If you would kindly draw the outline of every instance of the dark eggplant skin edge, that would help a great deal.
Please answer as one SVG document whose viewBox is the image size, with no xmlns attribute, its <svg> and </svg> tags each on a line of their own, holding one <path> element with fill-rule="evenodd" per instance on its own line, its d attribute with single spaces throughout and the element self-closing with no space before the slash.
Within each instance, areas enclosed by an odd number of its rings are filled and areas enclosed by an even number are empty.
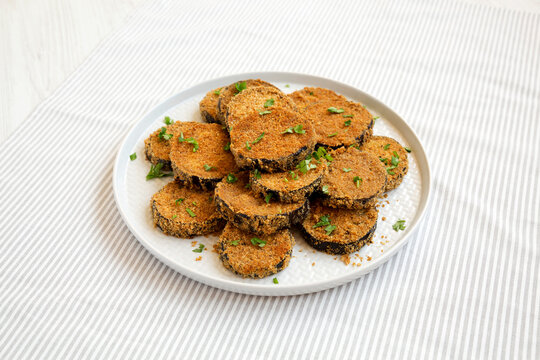
<svg viewBox="0 0 540 360">
<path fill-rule="evenodd" d="M 154 224 L 164 232 L 162 233 L 181 238 L 191 238 L 195 236 L 203 235 L 222 230 L 226 224 L 225 220 L 217 216 L 201 223 L 187 223 L 179 224 L 176 222 L 161 215 L 154 200 L 151 201 L 151 206 Z"/>
<path fill-rule="evenodd" d="M 254 233 L 271 234 L 281 229 L 286 228 L 303 221 L 309 212 L 310 208 L 309 203 L 307 199 L 301 207 L 287 214 L 261 215 L 256 215 L 251 217 L 246 214 L 234 212 L 223 199 L 216 194 L 215 199 L 218 211 L 224 218 L 240 229 Z"/>
<path fill-rule="evenodd" d="M 314 145 L 310 146 L 304 146 L 296 151 L 295 153 L 289 155 L 278 159 L 250 158 L 237 153 L 233 147 L 230 148 L 235 158 L 237 165 L 242 169 L 250 169 L 257 168 L 264 172 L 276 172 L 294 170 L 299 162 L 305 159 L 307 155 L 311 154 L 315 147 Z"/>
<path fill-rule="evenodd" d="M 253 173 L 250 173 L 250 183 L 253 191 L 256 193 L 261 194 L 264 198 L 267 194 L 271 194 L 273 199 L 280 202 L 290 203 L 302 200 L 319 191 L 324 173 L 322 173 L 311 183 L 303 187 L 293 191 L 287 192 L 283 192 L 272 190 L 268 188 L 263 185 L 254 177 Z"/>
<path fill-rule="evenodd" d="M 145 153 L 147 160 L 151 162 L 152 164 L 156 165 L 160 163 L 163 164 L 161 171 L 170 171 L 172 170 L 171 161 L 169 160 L 165 160 L 161 158 L 154 156 L 151 147 L 149 143 L 147 145 L 145 142 Z"/>
<path fill-rule="evenodd" d="M 263 278 L 275 274 L 279 272 L 287 267 L 290 261 L 292 254 L 293 249 L 289 250 L 285 255 L 281 261 L 273 267 L 263 272 L 259 272 L 250 274 L 244 274 L 240 273 L 234 269 L 234 267 L 230 264 L 229 259 L 225 252 L 225 246 L 222 242 L 218 248 L 219 253 L 219 257 L 225 267 L 226 268 L 235 274 L 245 278 Z M 294 243 L 294 239 L 291 234 L 288 235 L 293 239 L 290 240 Z"/>
<path fill-rule="evenodd" d="M 377 223 L 376 221 L 372 228 L 363 236 L 359 239 L 355 241 L 348 243 L 344 244 L 318 240 L 306 230 L 302 223 L 300 227 L 303 234 L 303 236 L 307 243 L 315 249 L 326 253 L 336 255 L 340 255 L 349 254 L 359 250 L 363 246 L 371 242 L 375 231 L 377 227 Z"/>
<path fill-rule="evenodd" d="M 220 121 L 212 116 L 206 111 L 201 111 L 201 116 L 204 121 L 208 123 L 220 123 Z"/>
<path fill-rule="evenodd" d="M 205 190 L 213 190 L 216 186 L 224 177 L 208 178 L 203 178 L 195 175 L 191 175 L 184 172 L 179 169 L 173 161 L 171 164 L 175 179 L 183 186 L 190 188 L 200 189 Z"/>
</svg>

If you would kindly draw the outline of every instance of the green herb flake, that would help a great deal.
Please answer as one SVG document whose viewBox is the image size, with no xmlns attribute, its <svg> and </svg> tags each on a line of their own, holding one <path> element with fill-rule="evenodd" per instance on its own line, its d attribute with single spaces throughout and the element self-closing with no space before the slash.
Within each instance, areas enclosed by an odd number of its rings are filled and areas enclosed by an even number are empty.
<svg viewBox="0 0 540 360">
<path fill-rule="evenodd" d="M 211 165 L 204 164 L 204 167 L 205 171 L 210 171 L 214 169 L 217 169 L 213 166 L 209 166 Z"/>
<path fill-rule="evenodd" d="M 351 120 L 348 120 L 344 122 L 344 125 L 348 127 L 349 126 L 351 125 Z"/>
<path fill-rule="evenodd" d="M 293 171 L 289 171 L 289 173 L 292 179 L 294 180 L 298 180 L 298 175 Z"/>
<path fill-rule="evenodd" d="M 323 147 L 318 147 L 317 151 L 312 153 L 312 156 L 317 160 L 321 160 L 319 159 L 324 158 L 328 161 L 332 163 L 333 159 L 331 155 L 327 153 L 326 149 Z"/>
<path fill-rule="evenodd" d="M 388 159 L 386 158 L 380 158 L 379 156 L 379 160 L 385 164 L 387 165 L 388 163 Z"/>
<path fill-rule="evenodd" d="M 199 149 L 199 145 L 196 139 L 192 138 L 194 137 L 185 138 L 183 132 L 181 132 L 179 138 L 178 136 L 178 141 L 181 142 L 186 142 L 193 145 L 193 152 L 195 152 Z"/>
<path fill-rule="evenodd" d="M 329 189 L 328 185 L 323 185 L 322 188 L 322 192 L 325 194 L 329 194 Z"/>
<path fill-rule="evenodd" d="M 177 217 L 177 216 L 175 213 L 172 217 L 172 219 L 178 218 Z"/>
<path fill-rule="evenodd" d="M 226 151 L 230 151 L 230 148 L 231 144 L 229 141 L 224 147 L 223 149 Z"/>
<path fill-rule="evenodd" d="M 342 170 L 346 173 L 350 172 L 351 171 L 353 170 L 349 168 L 343 168 Z"/>
<path fill-rule="evenodd" d="M 330 236 L 331 234 L 337 227 L 336 225 L 329 225 L 327 226 L 326 226 L 324 230 L 326 231 L 326 235 Z"/>
<path fill-rule="evenodd" d="M 286 88 L 290 88 L 290 85 L 288 84 L 285 85 Z"/>
<path fill-rule="evenodd" d="M 247 88 L 247 84 L 246 81 L 242 81 L 244 82 L 239 82 L 235 84 L 235 87 L 237 91 L 237 94 L 246 89 Z"/>
<path fill-rule="evenodd" d="M 227 175 L 226 180 L 227 182 L 232 184 L 233 183 L 234 183 L 239 179 L 233 174 L 231 173 Z"/>
<path fill-rule="evenodd" d="M 352 114 L 345 115 L 345 114 L 341 116 L 344 118 L 352 118 L 355 116 Z"/>
<path fill-rule="evenodd" d="M 289 182 L 290 181 L 286 178 L 283 178 L 284 183 L 285 182 Z"/>
<path fill-rule="evenodd" d="M 197 206 L 198 205 L 196 201 L 194 201 L 191 203 L 195 206 Z"/>
<path fill-rule="evenodd" d="M 309 92 L 310 97 L 311 96 L 314 96 L 314 92 Z"/>
<path fill-rule="evenodd" d="M 252 146 L 253 145 L 259 142 L 260 141 L 261 141 L 265 134 L 266 133 L 262 132 L 261 135 L 260 135 L 252 142 Z"/>
<path fill-rule="evenodd" d="M 268 193 L 265 197 L 264 199 L 267 204 L 269 204 L 271 197 L 272 199 L 272 194 L 270 193 Z"/>
<path fill-rule="evenodd" d="M 345 111 L 342 108 L 338 109 L 334 107 L 330 107 L 326 110 L 329 111 L 331 113 L 335 113 L 337 114 L 342 113 Z"/>
<path fill-rule="evenodd" d="M 267 100 L 266 101 L 264 104 L 264 108 L 267 108 L 274 105 L 275 101 L 273 98 L 271 98 Z"/>
<path fill-rule="evenodd" d="M 131 161 L 135 160 L 136 158 L 137 160 L 137 155 L 135 151 L 134 153 L 129 156 Z"/>
<path fill-rule="evenodd" d="M 246 185 L 244 187 L 247 189 L 251 189 L 251 187 L 252 187 L 250 183 L 246 183 Z"/>
<path fill-rule="evenodd" d="M 184 198 L 180 198 L 176 200 L 175 201 L 176 206 L 177 205 L 183 202 L 184 200 Z"/>
<path fill-rule="evenodd" d="M 186 212 L 192 217 L 196 217 L 196 214 L 190 209 L 186 207 Z"/>
<path fill-rule="evenodd" d="M 203 244 L 199 244 L 199 247 L 195 249 L 192 250 L 192 252 L 198 253 L 202 253 L 205 247 L 205 245 Z"/>
<path fill-rule="evenodd" d="M 330 219 L 328 215 L 324 215 L 320 217 L 318 222 L 314 225 L 313 224 L 313 228 L 317 228 L 318 227 L 330 225 Z"/>
<path fill-rule="evenodd" d="M 338 134 L 336 131 L 335 133 L 329 134 L 328 137 L 333 137 L 337 135 Z"/>
<path fill-rule="evenodd" d="M 167 130 L 166 127 L 162 127 L 160 133 L 159 132 L 158 137 L 160 140 L 164 140 L 166 141 L 170 140 L 172 138 L 173 134 L 167 134 Z"/>
<path fill-rule="evenodd" d="M 380 117 L 381 116 L 377 116 L 373 118 L 373 121 L 375 121 L 379 119 Z"/>
<path fill-rule="evenodd" d="M 257 179 L 261 179 L 261 174 L 259 170 L 258 169 L 254 169 L 253 174 L 253 176 Z"/>
<path fill-rule="evenodd" d="M 275 284 L 279 284 L 278 279 L 274 277 L 273 279 L 273 283 Z"/>
<path fill-rule="evenodd" d="M 357 188 L 359 188 L 363 181 L 363 179 L 357 176 L 356 175 L 353 179 L 353 181 L 355 184 Z"/>
<path fill-rule="evenodd" d="M 262 115 L 260 116 L 270 114 L 271 112 L 270 110 L 266 110 L 264 111 L 259 111 L 259 115 Z"/>
<path fill-rule="evenodd" d="M 408 147 L 403 148 L 409 153 L 411 153 L 412 150 Z"/>
<path fill-rule="evenodd" d="M 314 159 L 308 158 L 303 160 L 295 167 L 301 172 L 304 174 L 306 174 L 309 170 L 317 168 L 317 165 L 311 162 Z"/>
<path fill-rule="evenodd" d="M 221 89 L 218 89 L 213 92 L 215 95 L 220 95 L 221 93 Z"/>
<path fill-rule="evenodd" d="M 266 241 L 258 238 L 256 237 L 255 237 L 250 240 L 253 245 L 261 247 L 261 248 L 265 246 L 266 245 Z"/>
<path fill-rule="evenodd" d="M 247 150 L 251 150 L 252 149 L 249 142 L 246 142 L 246 148 Z"/>
<path fill-rule="evenodd" d="M 391 167 L 387 167 L 389 168 L 386 168 L 387 173 L 391 175 L 395 175 L 395 172 L 391 170 L 393 169 Z"/>
<path fill-rule="evenodd" d="M 390 144 L 386 144 L 383 148 L 385 150 L 387 150 L 390 146 Z"/>
<path fill-rule="evenodd" d="M 168 116 L 165 117 L 163 122 L 167 125 L 170 125 L 174 123 L 174 120 L 170 120 L 172 119 Z"/>
<path fill-rule="evenodd" d="M 303 129 L 303 125 L 300 125 L 300 124 L 293 127 L 291 127 L 282 132 L 282 134 L 290 133 L 305 134 L 306 131 Z"/>
<path fill-rule="evenodd" d="M 151 179 L 164 177 L 173 176 L 173 173 L 165 173 L 161 172 L 162 166 L 163 168 L 163 163 L 159 163 L 156 165 L 151 165 L 150 171 L 149 172 L 146 176 L 146 180 L 150 180 Z"/>
<path fill-rule="evenodd" d="M 397 233 L 400 230 L 405 230 L 406 226 L 405 225 L 405 220 L 398 220 L 392 227 Z"/>
<path fill-rule="evenodd" d="M 234 246 L 238 246 L 239 244 L 239 240 L 234 240 L 229 243 Z"/>
</svg>

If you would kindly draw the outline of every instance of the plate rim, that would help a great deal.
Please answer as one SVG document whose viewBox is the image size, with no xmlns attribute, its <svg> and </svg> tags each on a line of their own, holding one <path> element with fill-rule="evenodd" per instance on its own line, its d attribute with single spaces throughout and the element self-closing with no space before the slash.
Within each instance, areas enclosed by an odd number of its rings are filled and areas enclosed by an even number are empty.
<svg viewBox="0 0 540 360">
<path fill-rule="evenodd" d="M 376 269 L 390 259 L 406 244 L 417 230 L 425 215 L 431 196 L 431 171 L 427 154 L 418 136 L 412 127 L 399 115 L 395 111 L 380 100 L 352 85 L 332 79 L 320 76 L 295 72 L 267 71 L 258 71 L 233 74 L 207 80 L 188 87 L 164 100 L 145 113 L 143 117 L 132 126 L 118 148 L 114 164 L 112 177 L 114 198 L 118 210 L 126 226 L 141 245 L 154 256 L 169 267 L 180 274 L 207 285 L 229 291 L 251 295 L 278 296 L 294 295 L 317 292 L 342 285 L 358 278 Z M 124 210 L 123 206 L 127 206 L 120 197 L 122 181 L 126 177 L 129 153 L 127 146 L 133 136 L 140 137 L 139 127 L 150 120 L 154 122 L 158 114 L 162 114 L 172 107 L 180 103 L 178 99 L 187 99 L 192 92 L 207 92 L 214 88 L 212 84 L 219 83 L 228 84 L 242 79 L 253 78 L 288 78 L 293 77 L 310 80 L 304 83 L 326 82 L 335 85 L 332 90 L 339 92 L 335 87 L 355 91 L 377 107 L 392 115 L 393 119 L 397 119 L 402 124 L 397 124 L 392 119 L 391 124 L 398 127 L 401 133 L 406 128 L 408 141 L 412 137 L 416 143 L 414 147 L 418 163 L 422 163 L 420 174 L 423 189 L 414 222 L 408 225 L 402 238 L 394 244 L 382 255 L 357 271 L 344 274 L 335 278 L 322 280 L 299 285 L 289 285 L 285 284 L 277 286 L 267 284 L 241 283 L 226 279 L 219 279 L 192 271 L 187 267 L 173 261 L 157 249 L 136 230 Z M 295 81 L 303 84 L 303 81 Z M 147 126 L 141 130 L 147 130 Z"/>
</svg>

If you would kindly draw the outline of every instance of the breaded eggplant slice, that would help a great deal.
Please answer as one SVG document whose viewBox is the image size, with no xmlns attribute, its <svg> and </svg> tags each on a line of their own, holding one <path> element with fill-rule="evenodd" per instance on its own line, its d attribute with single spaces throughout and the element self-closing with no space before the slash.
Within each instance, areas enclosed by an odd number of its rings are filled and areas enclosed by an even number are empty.
<svg viewBox="0 0 540 360">
<path fill-rule="evenodd" d="M 157 193 L 152 196 L 151 203 L 151 207 L 154 224 L 162 230 L 165 234 L 183 238 L 188 238 L 199 235 L 211 233 L 222 229 L 225 223 L 218 211 L 214 200 L 212 191 L 206 191 L 190 189 L 182 186 L 177 181 L 172 181 L 166 185 Z"/>
<path fill-rule="evenodd" d="M 172 143 L 179 133 L 183 123 L 179 121 L 177 121 L 170 125 L 164 126 L 152 133 L 145 141 L 145 153 L 146 157 L 152 164 L 156 165 L 160 163 L 163 164 L 162 169 L 164 171 L 170 171 L 172 170 L 170 158 L 169 154 Z"/>
<path fill-rule="evenodd" d="M 347 100 L 344 96 L 340 95 L 329 89 L 322 88 L 316 87 L 304 87 L 303 89 L 295 91 L 288 96 L 295 102 L 299 109 L 303 109 L 312 104 L 316 103 L 320 101 L 345 101 Z"/>
<path fill-rule="evenodd" d="M 385 169 L 387 180 L 384 192 L 389 191 L 398 187 L 401 183 L 408 170 L 408 158 L 406 150 L 395 140 L 391 138 L 383 136 L 373 136 L 361 146 L 361 150 L 372 154 L 378 157 Z"/>
<path fill-rule="evenodd" d="M 229 102 L 237 95 L 241 92 L 246 89 L 262 86 L 269 87 L 273 87 L 277 89 L 274 85 L 265 81 L 258 79 L 249 79 L 245 80 L 241 80 L 237 82 L 231 84 L 223 88 L 220 92 L 218 100 L 218 104 L 217 119 L 221 124 L 225 125 L 225 119 L 227 112 Z"/>
<path fill-rule="evenodd" d="M 292 253 L 295 242 L 291 233 L 287 228 L 270 235 L 260 235 L 239 229 L 230 223 L 228 223 L 219 238 L 216 248 L 220 259 L 225 267 L 232 272 L 245 278 L 263 278 L 279 272 L 288 266 Z"/>
<path fill-rule="evenodd" d="M 218 182 L 225 176 L 230 173 L 238 171 L 233 155 L 228 149 L 230 144 L 228 133 L 218 124 L 213 124 L 190 122 L 185 122 L 181 132 L 179 136 L 172 140 L 170 157 L 175 178 L 185 186 L 204 189 L 206 190 L 213 189 Z"/>
<path fill-rule="evenodd" d="M 353 102 L 340 100 L 325 100 L 308 106 L 303 112 L 308 119 L 313 123 L 317 136 L 317 142 L 319 146 L 323 146 L 334 149 L 342 146 L 361 145 L 372 133 L 373 123 L 373 116 L 361 104 Z"/>
<path fill-rule="evenodd" d="M 302 223 L 301 228 L 306 242 L 316 249 L 331 254 L 348 254 L 357 251 L 363 246 L 372 242 L 373 235 L 376 229 L 378 213 L 374 207 L 359 210 L 349 209 L 338 209 L 324 206 L 320 200 L 314 200 L 312 204 L 310 213 Z"/>
<path fill-rule="evenodd" d="M 384 168 L 380 164 L 380 160 L 374 155 L 366 152 L 362 152 L 355 148 L 340 148 L 330 153 L 334 159 L 323 177 L 322 185 L 325 189 L 323 196 L 323 204 L 330 207 L 356 209 L 366 208 L 374 206 L 378 197 L 384 190 L 386 186 L 386 176 Z"/>
<path fill-rule="evenodd" d="M 283 202 L 288 203 L 300 201 L 308 197 L 313 193 L 319 190 L 323 176 L 327 167 L 326 160 L 322 158 L 318 160 L 309 155 L 308 157 L 297 165 L 295 170 L 285 172 L 271 173 L 262 173 L 258 171 L 250 171 L 250 183 L 253 191 L 263 197 L 269 196 L 273 199 Z"/>
<path fill-rule="evenodd" d="M 297 109 L 295 103 L 286 95 L 278 89 L 274 87 L 259 86 L 244 90 L 237 95 L 233 97 L 229 103 L 225 120 L 226 126 L 230 129 L 238 119 L 254 111 L 259 112 L 272 109 L 278 107 L 286 108 L 294 111 Z"/>
<path fill-rule="evenodd" d="M 264 112 L 253 112 L 237 120 L 230 132 L 231 142 L 231 149 L 239 168 L 257 168 L 266 172 L 275 172 L 293 170 L 297 164 L 313 151 L 316 139 L 316 134 L 310 121 L 297 112 L 275 106 L 272 110 L 264 110 Z"/>
<path fill-rule="evenodd" d="M 292 203 L 281 203 L 268 198 L 268 202 L 251 191 L 247 173 L 241 173 L 236 176 L 229 176 L 217 185 L 215 192 L 215 199 L 218 210 L 224 218 L 242 230 L 258 233 L 271 234 L 281 229 L 290 227 L 293 224 L 301 222 L 309 211 L 309 204 L 307 199 Z"/>
<path fill-rule="evenodd" d="M 221 92 L 222 88 L 218 88 L 208 92 L 204 98 L 200 101 L 199 106 L 200 111 L 202 119 L 206 122 L 211 123 L 219 123 L 219 120 L 217 119 L 218 105 L 219 96 Z"/>
</svg>

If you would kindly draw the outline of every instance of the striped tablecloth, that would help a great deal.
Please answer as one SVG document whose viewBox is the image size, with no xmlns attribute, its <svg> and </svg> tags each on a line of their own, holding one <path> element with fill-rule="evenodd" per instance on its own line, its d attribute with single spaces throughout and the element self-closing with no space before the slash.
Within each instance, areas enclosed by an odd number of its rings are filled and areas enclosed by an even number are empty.
<svg viewBox="0 0 540 360">
<path fill-rule="evenodd" d="M 529 358 L 540 358 L 540 154 L 540 16 L 444 1 L 327 1 L 199 1 L 154 1 L 141 8 L 120 31 L 103 43 L 54 95 L 42 104 L 0 148 L 0 327 L 0 359 L 32 358 L 201 358 L 205 359 L 354 358 Z M 319 75 L 350 83 L 381 99 L 404 117 L 418 133 L 429 154 L 434 178 L 432 203 L 415 238 L 388 263 L 367 276 L 339 288 L 304 296 L 269 298 L 234 294 L 205 286 L 173 272 L 148 253 L 129 232 L 116 210 L 111 185 L 112 160 L 124 135 L 149 109 L 176 92 L 202 81 L 227 74 L 266 70 L 292 71 Z"/>
</svg>

